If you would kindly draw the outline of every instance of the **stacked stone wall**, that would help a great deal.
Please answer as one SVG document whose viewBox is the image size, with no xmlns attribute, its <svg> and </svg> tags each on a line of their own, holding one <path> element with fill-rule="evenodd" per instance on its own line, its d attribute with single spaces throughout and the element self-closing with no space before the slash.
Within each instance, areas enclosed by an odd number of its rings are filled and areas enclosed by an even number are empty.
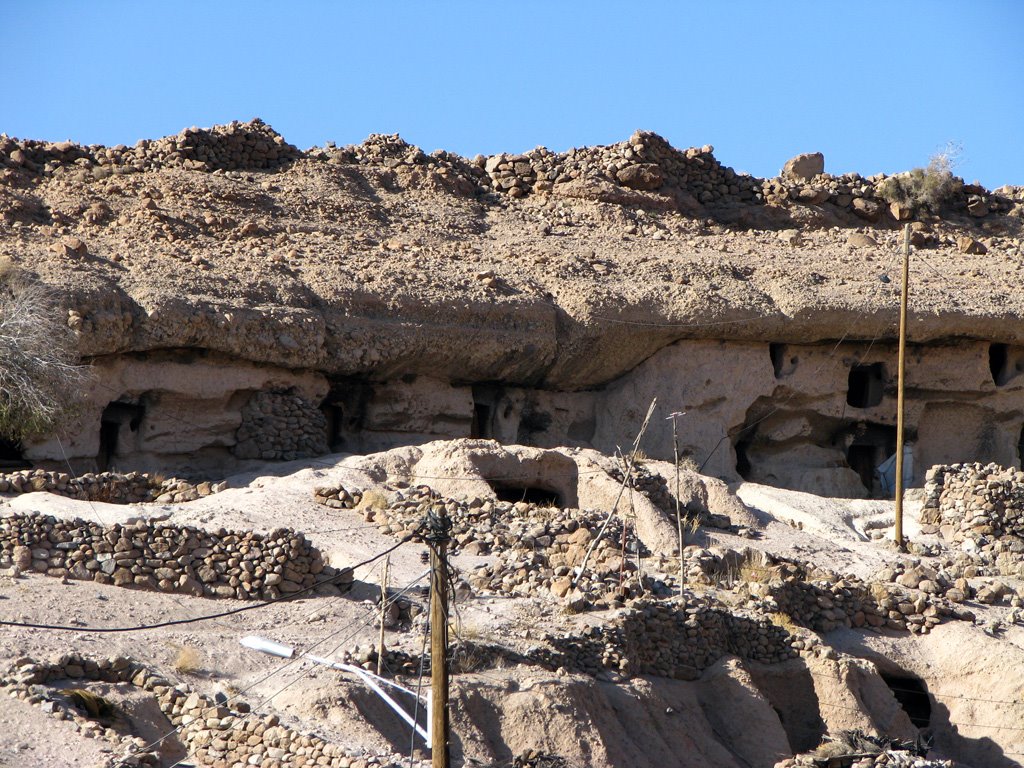
<svg viewBox="0 0 1024 768">
<path fill-rule="evenodd" d="M 172 167 L 206 171 L 225 170 L 262 170 L 275 168 L 300 156 L 300 152 L 259 119 L 244 123 L 236 122 L 207 129 L 188 128 L 175 135 L 154 140 L 144 139 L 131 148 L 123 145 L 107 147 L 97 145 L 85 146 L 69 142 L 50 142 L 34 140 L 19 140 L 0 135 L 0 161 L 9 166 L 43 174 L 70 172 L 81 176 L 83 180 L 104 178 L 114 173 L 120 174 Z"/>
<path fill-rule="evenodd" d="M 20 573 L 32 571 L 56 577 L 96 581 L 104 584 L 202 596 L 244 599 L 270 599 L 308 589 L 321 580 L 351 581 L 351 571 L 339 573 L 325 564 L 321 555 L 301 534 L 284 528 L 264 535 L 251 532 L 211 531 L 162 523 L 141 522 L 134 525 L 104 525 L 79 519 L 63 520 L 51 516 L 21 514 L 0 518 L 0 561 Z"/>
<path fill-rule="evenodd" d="M 36 492 L 46 492 L 78 500 L 124 504 L 152 502 L 169 503 L 190 501 L 222 491 L 227 487 L 226 482 L 213 483 L 205 482 L 194 483 L 180 478 L 161 479 L 146 473 L 133 472 L 125 474 L 111 472 L 89 473 L 78 476 L 62 472 L 39 469 L 0 473 L 0 494 L 20 494 Z"/>
<path fill-rule="evenodd" d="M 609 671 L 625 675 L 647 674 L 685 680 L 696 679 L 702 671 L 724 656 L 731 655 L 763 663 L 777 663 L 799 656 L 799 651 L 793 647 L 793 639 L 786 630 L 766 620 L 741 615 L 710 606 L 692 598 L 683 605 L 675 601 L 649 602 L 638 601 L 609 624 L 589 627 L 579 635 L 545 637 L 556 652 L 535 651 L 531 656 L 547 665 L 597 675 Z"/>
<path fill-rule="evenodd" d="M 67 654 L 52 662 L 37 662 L 27 658 L 17 661 L 7 678 L 0 679 L 9 694 L 39 706 L 57 718 L 73 721 L 82 734 L 95 738 L 105 738 L 118 744 L 122 754 L 112 756 L 108 765 L 131 766 L 157 766 L 163 764 L 158 745 L 149 744 L 139 737 L 124 737 L 87 717 L 74 706 L 70 697 L 48 684 L 63 680 L 88 689 L 88 681 L 130 685 L 152 693 L 163 713 L 179 731 L 175 738 L 189 753 L 189 763 L 213 766 L 257 765 L 267 768 L 282 766 L 323 766 L 327 768 L 368 768 L 374 766 L 398 766 L 398 756 L 369 755 L 362 749 L 350 751 L 312 734 L 306 734 L 282 724 L 276 715 L 255 715 L 247 704 L 239 702 L 229 706 L 158 675 L 149 668 L 126 657 L 114 657 L 96 661 L 77 654 Z"/>
<path fill-rule="evenodd" d="M 243 408 L 241 414 L 242 422 L 236 433 L 236 444 L 232 449 L 235 456 L 241 459 L 281 460 L 293 460 L 323 455 L 328 452 L 326 418 L 316 405 L 299 395 L 291 392 L 268 392 L 255 393 Z"/>
</svg>

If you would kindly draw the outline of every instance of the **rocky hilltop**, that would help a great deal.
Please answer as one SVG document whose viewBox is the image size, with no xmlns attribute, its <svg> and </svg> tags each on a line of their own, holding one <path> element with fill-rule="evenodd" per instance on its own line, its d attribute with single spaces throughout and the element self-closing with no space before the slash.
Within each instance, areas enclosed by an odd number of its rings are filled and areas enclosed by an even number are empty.
<svg viewBox="0 0 1024 768">
<path fill-rule="evenodd" d="M 373 135 L 360 145 L 299 150 L 256 119 L 116 148 L 0 138 L 0 254 L 61 292 L 82 356 L 93 363 L 100 381 L 86 425 L 68 430 L 73 459 L 96 456 L 102 408 L 115 401 L 138 407 L 145 394 L 164 390 L 182 403 L 216 399 L 229 424 L 213 429 L 199 409 L 191 415 L 209 439 L 188 439 L 164 426 L 164 444 L 115 449 L 126 455 L 216 453 L 235 444 L 246 392 L 286 390 L 345 412 L 326 415 L 368 435 L 402 433 L 401 439 L 353 442 L 381 448 L 419 437 L 489 436 L 535 443 L 613 446 L 627 426 L 606 418 L 616 386 L 629 401 L 656 393 L 629 378 L 644 363 L 671 388 L 700 376 L 711 388 L 666 405 L 709 413 L 718 403 L 723 382 L 740 387 L 728 409 L 692 426 L 686 450 L 700 462 L 725 439 L 712 466 L 723 477 L 744 473 L 744 430 L 756 405 L 779 398 L 785 349 L 832 350 L 846 360 L 889 351 L 896 330 L 900 228 L 912 221 L 916 257 L 912 268 L 911 333 L 915 344 L 940 344 L 983 359 L 990 344 L 1013 364 L 1016 344 L 1024 335 L 1024 298 L 1007 288 L 1021 277 L 1024 188 L 985 189 L 950 177 L 940 200 L 893 195 L 893 177 L 827 174 L 821 154 L 795 157 L 776 179 L 758 179 L 721 165 L 710 146 L 679 150 L 649 131 L 606 147 L 465 158 L 441 150 L 428 154 L 394 136 Z M 154 361 L 195 363 L 197 354 L 209 366 L 245 380 L 198 392 L 185 386 L 204 373 L 194 365 L 178 384 L 158 386 L 153 374 L 126 374 Z M 677 354 L 693 362 L 696 349 L 707 370 L 665 371 L 658 355 Z M 816 446 L 845 426 L 843 413 L 833 423 L 805 428 Z M 1012 461 L 1017 427 L 1009 425 L 992 460 Z M 517 415 L 503 426 L 497 408 L 509 391 Z M 28 451 L 29 459 L 61 459 L 53 444 Z M 838 484 L 826 477 L 807 486 L 852 489 L 851 475 Z M 958 400 L 979 387 L 973 380 L 954 384 Z M 667 458 L 666 432 L 655 433 L 657 453 Z M 834 458 L 807 464 L 835 475 Z M 851 366 L 843 362 L 834 373 L 839 390 Z M 257 446 L 252 455 L 296 452 Z M 328 444 L 346 436 L 328 423 Z M 380 415 L 389 408 L 408 414 L 404 420 Z M 1017 413 L 1016 399 L 998 413 Z M 823 410 L 806 402 L 793 410 Z"/>
</svg>

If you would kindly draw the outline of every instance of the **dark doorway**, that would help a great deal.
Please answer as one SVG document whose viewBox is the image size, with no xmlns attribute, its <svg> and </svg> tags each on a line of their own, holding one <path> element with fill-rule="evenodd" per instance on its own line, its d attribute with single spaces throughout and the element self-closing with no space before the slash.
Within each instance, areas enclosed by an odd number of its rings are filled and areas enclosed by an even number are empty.
<svg viewBox="0 0 1024 768">
<path fill-rule="evenodd" d="M 742 479 L 749 481 L 752 467 L 748 454 L 749 441 L 740 441 L 735 444 L 736 464 L 736 470 Z"/>
<path fill-rule="evenodd" d="M 847 404 L 852 407 L 859 408 L 868 408 L 880 405 L 884 392 L 885 370 L 882 362 L 865 365 L 857 365 L 849 370 Z"/>
<path fill-rule="evenodd" d="M 0 470 L 13 470 L 30 468 L 32 464 L 24 459 L 21 443 L 18 441 L 0 438 Z"/>
<path fill-rule="evenodd" d="M 931 712 L 931 704 L 929 695 L 924 681 L 915 677 L 897 676 L 882 674 L 882 679 L 890 689 L 896 699 L 907 713 L 912 724 L 919 729 L 927 728 L 930 724 Z"/>
<path fill-rule="evenodd" d="M 473 416 L 470 435 L 472 438 L 489 439 L 492 433 L 491 424 L 491 419 L 492 411 L 491 406 L 485 403 L 476 402 L 474 406 Z"/>
<path fill-rule="evenodd" d="M 512 503 L 523 502 L 544 506 L 562 508 L 562 498 L 558 492 L 537 486 L 511 486 L 495 485 L 493 490 L 499 500 Z"/>
<path fill-rule="evenodd" d="M 118 401 L 110 403 L 104 410 L 101 416 L 99 436 L 99 448 L 96 461 L 98 471 L 107 471 L 111 466 L 113 460 L 117 454 L 122 435 L 122 428 L 127 426 L 131 432 L 137 432 L 144 416 L 144 409 L 142 405 Z"/>
<path fill-rule="evenodd" d="M 853 439 L 847 451 L 847 463 L 858 475 L 871 496 L 876 497 L 882 494 L 881 485 L 875 473 L 876 468 L 896 452 L 896 430 L 893 426 L 859 423 L 853 429 Z"/>
</svg>

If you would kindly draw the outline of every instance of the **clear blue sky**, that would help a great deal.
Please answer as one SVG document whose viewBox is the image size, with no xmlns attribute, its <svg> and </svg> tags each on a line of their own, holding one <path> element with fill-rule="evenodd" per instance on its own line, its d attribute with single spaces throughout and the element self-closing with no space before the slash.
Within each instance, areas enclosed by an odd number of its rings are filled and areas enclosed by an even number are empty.
<svg viewBox="0 0 1024 768">
<path fill-rule="evenodd" d="M 373 132 L 398 133 L 427 151 L 443 147 L 465 155 L 527 150 L 540 144 L 557 149 L 623 140 L 636 128 L 655 130 L 680 147 L 712 143 L 721 161 L 760 176 L 773 175 L 790 155 L 803 151 L 824 151 L 827 171 L 894 172 L 922 164 L 948 141 L 964 147 L 959 174 L 992 187 L 1007 183 L 1024 184 L 1024 0 L 897 0 L 702 2 L 431 2 L 199 1 L 1 0 L 0 59 L 3 76 L 0 131 L 19 137 L 115 144 L 174 133 L 185 127 L 260 116 L 302 149 L 322 142 L 357 143 Z"/>
</svg>

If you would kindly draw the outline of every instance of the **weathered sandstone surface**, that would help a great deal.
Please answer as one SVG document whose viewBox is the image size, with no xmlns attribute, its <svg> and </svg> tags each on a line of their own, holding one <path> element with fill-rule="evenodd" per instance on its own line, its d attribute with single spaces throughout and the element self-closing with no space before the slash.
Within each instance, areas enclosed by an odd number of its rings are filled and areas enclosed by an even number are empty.
<svg viewBox="0 0 1024 768">
<path fill-rule="evenodd" d="M 614 146 L 465 159 L 441 150 L 428 155 L 393 136 L 373 136 L 361 145 L 298 150 L 258 120 L 114 148 L 0 138 L 0 255 L 61 291 L 82 356 L 96 374 L 79 419 L 47 439 L 7 451 L 34 462 L 74 462 L 83 469 L 121 468 L 211 471 L 254 459 L 289 459 L 334 450 L 365 451 L 444 438 L 477 436 L 540 446 L 579 445 L 609 451 L 631 440 L 651 396 L 664 408 L 649 431 L 650 455 L 672 458 L 670 411 L 687 411 L 679 423 L 682 452 L 713 474 L 847 496 L 881 493 L 872 470 L 892 452 L 900 226 L 913 223 L 909 423 L 915 431 L 915 479 L 931 464 L 971 460 L 1017 463 L 1023 413 L 1024 298 L 1013 290 L 1022 268 L 1022 188 L 990 190 L 959 182 L 940 215 L 890 204 L 881 195 L 882 176 L 828 175 L 815 154 L 795 158 L 777 179 L 755 179 L 721 165 L 708 147 L 679 150 L 643 131 Z"/>
</svg>

